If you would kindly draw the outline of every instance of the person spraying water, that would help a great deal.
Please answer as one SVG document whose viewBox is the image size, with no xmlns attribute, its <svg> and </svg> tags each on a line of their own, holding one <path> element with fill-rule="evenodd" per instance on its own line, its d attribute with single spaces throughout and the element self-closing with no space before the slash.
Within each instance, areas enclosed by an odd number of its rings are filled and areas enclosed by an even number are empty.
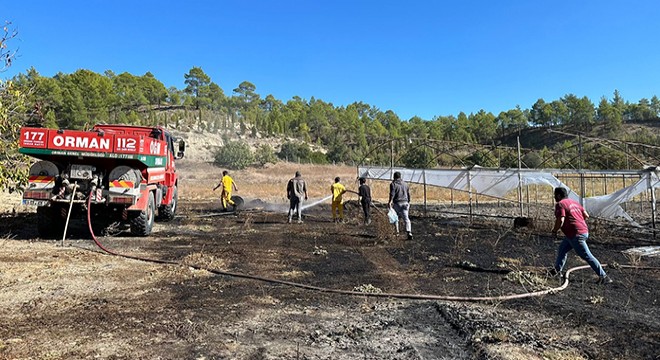
<svg viewBox="0 0 660 360">
<path fill-rule="evenodd" d="M 290 179 L 287 185 L 287 199 L 289 199 L 290 204 L 288 214 L 288 223 L 292 223 L 293 215 L 297 212 L 298 223 L 303 223 L 302 217 L 303 201 L 308 199 L 307 188 L 305 181 L 302 177 L 300 171 L 296 171 L 294 178 Z"/>
<path fill-rule="evenodd" d="M 288 219 L 287 223 L 291 223 L 295 214 L 297 214 L 297 223 L 302 223 L 302 211 L 311 208 L 327 201 L 332 198 L 334 206 L 338 197 L 346 192 L 356 193 L 353 191 L 347 190 L 340 184 L 341 188 L 337 191 L 333 191 L 333 194 L 308 204 L 303 203 L 308 200 L 307 187 L 305 182 L 301 175 L 300 171 L 296 171 L 294 178 L 290 179 L 287 185 L 287 199 L 289 199 Z M 343 220 L 343 208 L 339 214 Z M 333 185 L 338 184 L 338 177 Z"/>
</svg>

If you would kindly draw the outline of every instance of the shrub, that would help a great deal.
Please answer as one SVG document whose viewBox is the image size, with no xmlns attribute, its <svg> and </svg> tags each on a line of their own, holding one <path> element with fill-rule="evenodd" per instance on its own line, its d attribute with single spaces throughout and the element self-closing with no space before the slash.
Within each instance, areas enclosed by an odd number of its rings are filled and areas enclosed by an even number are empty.
<svg viewBox="0 0 660 360">
<path fill-rule="evenodd" d="M 437 162 L 432 151 L 426 147 L 419 146 L 409 150 L 405 152 L 400 161 L 407 167 L 412 168 L 432 168 L 436 166 Z"/>
<path fill-rule="evenodd" d="M 255 153 L 255 157 L 256 163 L 263 166 L 268 163 L 276 163 L 278 159 L 275 155 L 273 148 L 269 144 L 264 144 L 257 148 Z"/>
<path fill-rule="evenodd" d="M 329 162 L 327 156 L 323 153 L 319 151 L 313 151 L 309 156 L 309 162 L 313 163 L 314 164 L 328 164 Z"/>
<path fill-rule="evenodd" d="M 307 144 L 303 143 L 298 144 L 291 142 L 287 142 L 282 145 L 280 152 L 278 153 L 278 157 L 286 161 L 293 162 L 306 162 L 310 160 L 311 150 Z"/>
<path fill-rule="evenodd" d="M 492 152 L 484 150 L 475 151 L 471 156 L 466 158 L 467 163 L 474 165 L 477 165 L 483 167 L 498 167 L 498 160 Z"/>
<path fill-rule="evenodd" d="M 225 146 L 220 147 L 214 155 L 215 160 L 214 163 L 219 166 L 237 170 L 245 169 L 254 162 L 254 156 L 248 145 L 243 142 L 227 142 Z"/>
<path fill-rule="evenodd" d="M 522 157 L 522 161 L 527 168 L 538 168 L 543 162 L 543 161 L 540 155 L 536 152 L 531 152 L 526 154 Z"/>
</svg>

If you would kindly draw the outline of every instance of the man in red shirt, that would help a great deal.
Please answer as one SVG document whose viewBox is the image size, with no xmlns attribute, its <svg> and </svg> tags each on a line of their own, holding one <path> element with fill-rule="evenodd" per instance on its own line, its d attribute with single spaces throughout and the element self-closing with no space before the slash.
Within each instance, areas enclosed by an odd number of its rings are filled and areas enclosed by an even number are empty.
<svg viewBox="0 0 660 360">
<path fill-rule="evenodd" d="M 556 221 L 552 231 L 555 235 L 560 228 L 565 236 L 558 249 L 554 270 L 561 274 L 567 259 L 567 255 L 570 250 L 574 250 L 579 256 L 589 264 L 599 277 L 599 283 L 610 283 L 613 281 L 607 275 L 603 269 L 599 261 L 592 255 L 586 242 L 588 238 L 589 233 L 586 221 L 590 216 L 583 207 L 577 202 L 568 198 L 568 193 L 565 188 L 559 187 L 554 189 L 554 196 L 557 203 L 555 207 L 555 213 Z"/>
</svg>

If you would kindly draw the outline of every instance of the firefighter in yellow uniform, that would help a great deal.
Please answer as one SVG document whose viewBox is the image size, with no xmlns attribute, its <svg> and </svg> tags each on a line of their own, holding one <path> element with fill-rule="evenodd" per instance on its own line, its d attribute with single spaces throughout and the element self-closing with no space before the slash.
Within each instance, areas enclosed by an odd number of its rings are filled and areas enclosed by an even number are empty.
<svg viewBox="0 0 660 360">
<path fill-rule="evenodd" d="M 239 191 L 234 181 L 229 174 L 227 170 L 223 171 L 223 176 L 220 183 L 212 190 L 215 191 L 218 187 L 222 186 L 222 192 L 221 196 L 223 209 L 227 210 L 229 205 L 235 207 L 235 202 L 231 198 L 232 194 L 232 190 L 235 191 Z"/>
<path fill-rule="evenodd" d="M 330 189 L 332 194 L 332 216 L 334 222 L 343 222 L 344 219 L 343 214 L 343 195 L 346 191 L 345 187 L 340 183 L 340 179 L 341 178 L 337 177 L 333 180 L 336 181 L 331 185 Z"/>
</svg>

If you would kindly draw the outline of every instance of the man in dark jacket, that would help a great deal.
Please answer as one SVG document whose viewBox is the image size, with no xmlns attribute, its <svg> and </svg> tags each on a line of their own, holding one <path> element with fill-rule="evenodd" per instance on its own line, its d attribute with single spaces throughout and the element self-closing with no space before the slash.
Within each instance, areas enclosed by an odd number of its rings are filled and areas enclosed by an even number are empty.
<svg viewBox="0 0 660 360">
<path fill-rule="evenodd" d="M 364 216 L 364 224 L 368 226 L 371 222 L 370 215 L 370 207 L 372 202 L 371 193 L 370 187 L 366 184 L 366 180 L 364 177 L 360 177 L 359 180 L 358 196 L 363 210 Z"/>
<path fill-rule="evenodd" d="M 395 210 L 399 218 L 403 220 L 404 222 L 407 234 L 409 240 L 412 240 L 413 237 L 411 229 L 411 223 L 409 218 L 410 198 L 409 186 L 401 179 L 401 173 L 397 171 L 393 175 L 393 180 L 390 185 L 390 189 L 388 207 Z M 395 222 L 397 235 L 399 232 L 399 222 Z"/>
<path fill-rule="evenodd" d="M 288 223 L 291 223 L 294 213 L 297 213 L 298 223 L 302 223 L 302 212 L 303 196 L 305 201 L 308 199 L 307 190 L 306 184 L 299 171 L 296 171 L 294 178 L 290 179 L 287 185 L 287 197 L 290 201 L 290 205 L 288 215 Z"/>
</svg>

